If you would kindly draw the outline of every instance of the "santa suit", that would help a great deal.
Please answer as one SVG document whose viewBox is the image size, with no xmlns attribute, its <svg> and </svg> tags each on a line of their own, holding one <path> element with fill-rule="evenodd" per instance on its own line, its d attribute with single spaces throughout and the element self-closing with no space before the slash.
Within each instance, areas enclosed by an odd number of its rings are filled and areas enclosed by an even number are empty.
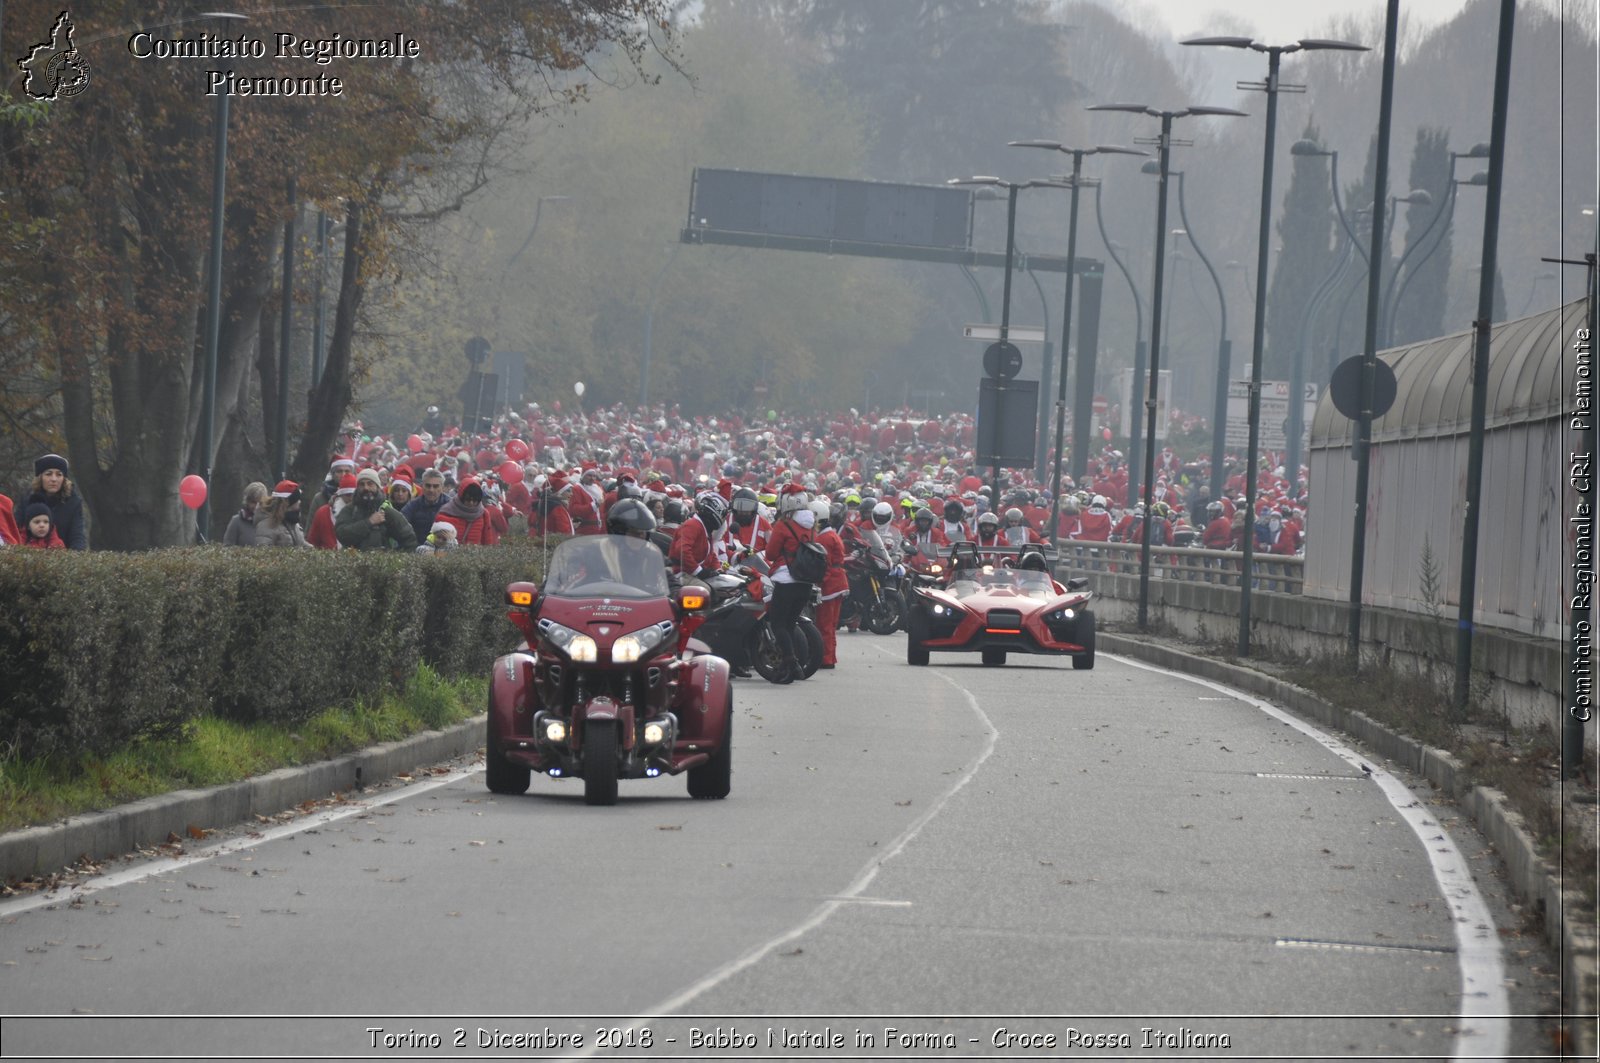
<svg viewBox="0 0 1600 1063">
<path fill-rule="evenodd" d="M 1202 546 L 1207 549 L 1222 550 L 1227 550 L 1231 548 L 1233 536 L 1233 523 L 1230 517 L 1223 515 L 1217 517 L 1208 523 L 1202 535 Z"/>
<path fill-rule="evenodd" d="M 1057 540 L 1068 539 L 1078 539 L 1082 537 L 1082 522 L 1079 514 L 1062 510 L 1058 515 L 1056 533 Z"/>
<path fill-rule="evenodd" d="M 945 521 L 940 525 L 936 525 L 944 535 L 946 544 L 958 541 L 973 541 L 975 537 L 971 525 L 965 522 L 955 522 Z"/>
<path fill-rule="evenodd" d="M 751 522 L 742 526 L 731 521 L 724 537 L 728 545 L 729 555 L 747 549 L 754 553 L 762 552 L 765 548 L 771 528 L 770 522 L 764 518 L 758 510 Z"/>
<path fill-rule="evenodd" d="M 1029 526 L 1025 524 L 1017 527 L 1003 527 L 1000 532 L 1001 540 L 1005 545 L 1014 546 L 1020 546 L 1032 543 L 1041 543 L 1045 541 Z"/>
<path fill-rule="evenodd" d="M 693 515 L 679 527 L 668 553 L 668 561 L 686 576 L 695 576 L 703 572 L 714 571 L 720 566 L 712 547 L 712 540 L 704 523 L 698 515 Z"/>
<path fill-rule="evenodd" d="M 828 568 L 821 586 L 821 599 L 817 607 L 815 620 L 821 634 L 823 649 L 822 667 L 834 667 L 837 663 L 837 631 L 844 598 L 848 591 L 848 579 L 844 569 L 845 547 L 839 533 L 831 528 L 824 528 L 816 534 L 816 541 L 823 546 L 828 556 Z"/>
<path fill-rule="evenodd" d="M 596 485 L 580 484 L 572 493 L 570 501 L 571 511 L 570 515 L 575 534 L 584 535 L 600 535 L 604 530 L 599 507 L 603 496 Z"/>
<path fill-rule="evenodd" d="M 575 530 L 571 515 L 565 506 L 554 500 L 550 500 L 533 507 L 529 521 L 529 538 L 541 538 L 547 535 L 573 535 Z"/>
<path fill-rule="evenodd" d="M 1081 530 L 1075 538 L 1082 540 L 1104 542 L 1109 540 L 1112 530 L 1111 516 L 1103 507 L 1091 507 L 1081 516 Z"/>
<path fill-rule="evenodd" d="M 926 553 L 930 546 L 948 546 L 949 542 L 939 525 L 933 524 L 925 532 L 914 527 L 907 535 L 906 541 L 916 545 Z"/>
<path fill-rule="evenodd" d="M 337 496 L 333 503 L 319 507 L 313 517 L 311 525 L 306 534 L 306 540 L 311 546 L 321 549 L 340 549 L 334 530 L 334 518 L 338 510 L 342 510 L 343 506 L 348 503 L 346 496 Z"/>
</svg>

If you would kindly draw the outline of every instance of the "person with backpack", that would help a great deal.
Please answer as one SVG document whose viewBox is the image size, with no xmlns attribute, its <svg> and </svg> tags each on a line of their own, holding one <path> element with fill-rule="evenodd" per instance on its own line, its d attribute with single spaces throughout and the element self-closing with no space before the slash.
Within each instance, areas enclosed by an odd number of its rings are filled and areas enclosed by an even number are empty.
<svg viewBox="0 0 1600 1063">
<path fill-rule="evenodd" d="M 812 584 L 821 582 L 826 572 L 826 551 L 815 542 L 815 514 L 808 506 L 808 497 L 799 485 L 789 484 L 778 498 L 779 519 L 773 526 L 764 556 L 770 571 L 774 592 L 768 618 L 783 657 L 783 671 L 776 681 L 784 684 L 806 676 L 798 663 L 798 647 L 803 636 L 798 627 L 798 619 L 811 594 Z"/>
</svg>

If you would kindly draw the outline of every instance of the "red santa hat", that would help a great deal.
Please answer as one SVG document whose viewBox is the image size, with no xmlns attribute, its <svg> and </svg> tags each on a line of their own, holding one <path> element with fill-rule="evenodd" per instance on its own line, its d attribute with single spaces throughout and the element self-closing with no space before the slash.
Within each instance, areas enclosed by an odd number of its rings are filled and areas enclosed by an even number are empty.
<svg viewBox="0 0 1600 1063">
<path fill-rule="evenodd" d="M 340 479 L 337 494 L 342 495 L 353 495 L 357 485 L 357 479 L 355 475 L 346 472 Z"/>
</svg>

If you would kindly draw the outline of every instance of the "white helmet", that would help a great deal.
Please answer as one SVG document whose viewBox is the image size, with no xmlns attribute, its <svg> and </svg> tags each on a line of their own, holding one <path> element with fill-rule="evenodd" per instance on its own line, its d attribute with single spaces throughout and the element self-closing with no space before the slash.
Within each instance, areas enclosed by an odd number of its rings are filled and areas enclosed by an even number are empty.
<svg viewBox="0 0 1600 1063">
<path fill-rule="evenodd" d="M 820 499 L 810 502 L 809 507 L 816 516 L 818 521 L 825 523 L 829 520 L 831 507 L 829 502 Z"/>
<path fill-rule="evenodd" d="M 1107 503 L 1105 496 L 1096 494 L 1091 501 L 1091 506 L 1105 508 Z"/>
<path fill-rule="evenodd" d="M 872 518 L 875 525 L 882 526 L 887 524 L 893 519 L 893 508 L 886 502 L 880 501 L 873 507 L 872 514 Z"/>
<path fill-rule="evenodd" d="M 777 508 L 780 516 L 795 512 L 809 505 L 809 497 L 802 491 L 779 494 Z"/>
</svg>

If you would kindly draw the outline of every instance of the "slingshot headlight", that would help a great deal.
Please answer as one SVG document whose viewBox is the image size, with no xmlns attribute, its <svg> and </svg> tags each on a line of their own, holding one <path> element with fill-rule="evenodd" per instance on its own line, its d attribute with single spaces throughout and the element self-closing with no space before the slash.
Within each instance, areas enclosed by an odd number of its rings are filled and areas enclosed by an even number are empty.
<svg viewBox="0 0 1600 1063">
<path fill-rule="evenodd" d="M 643 736 L 645 743 L 653 745 L 661 743 L 665 737 L 665 728 L 659 723 L 652 722 L 646 724 L 643 730 Z"/>
<path fill-rule="evenodd" d="M 567 727 L 564 721 L 558 720 L 548 720 L 545 725 L 545 738 L 551 743 L 561 743 L 565 741 L 567 736 Z"/>
</svg>

